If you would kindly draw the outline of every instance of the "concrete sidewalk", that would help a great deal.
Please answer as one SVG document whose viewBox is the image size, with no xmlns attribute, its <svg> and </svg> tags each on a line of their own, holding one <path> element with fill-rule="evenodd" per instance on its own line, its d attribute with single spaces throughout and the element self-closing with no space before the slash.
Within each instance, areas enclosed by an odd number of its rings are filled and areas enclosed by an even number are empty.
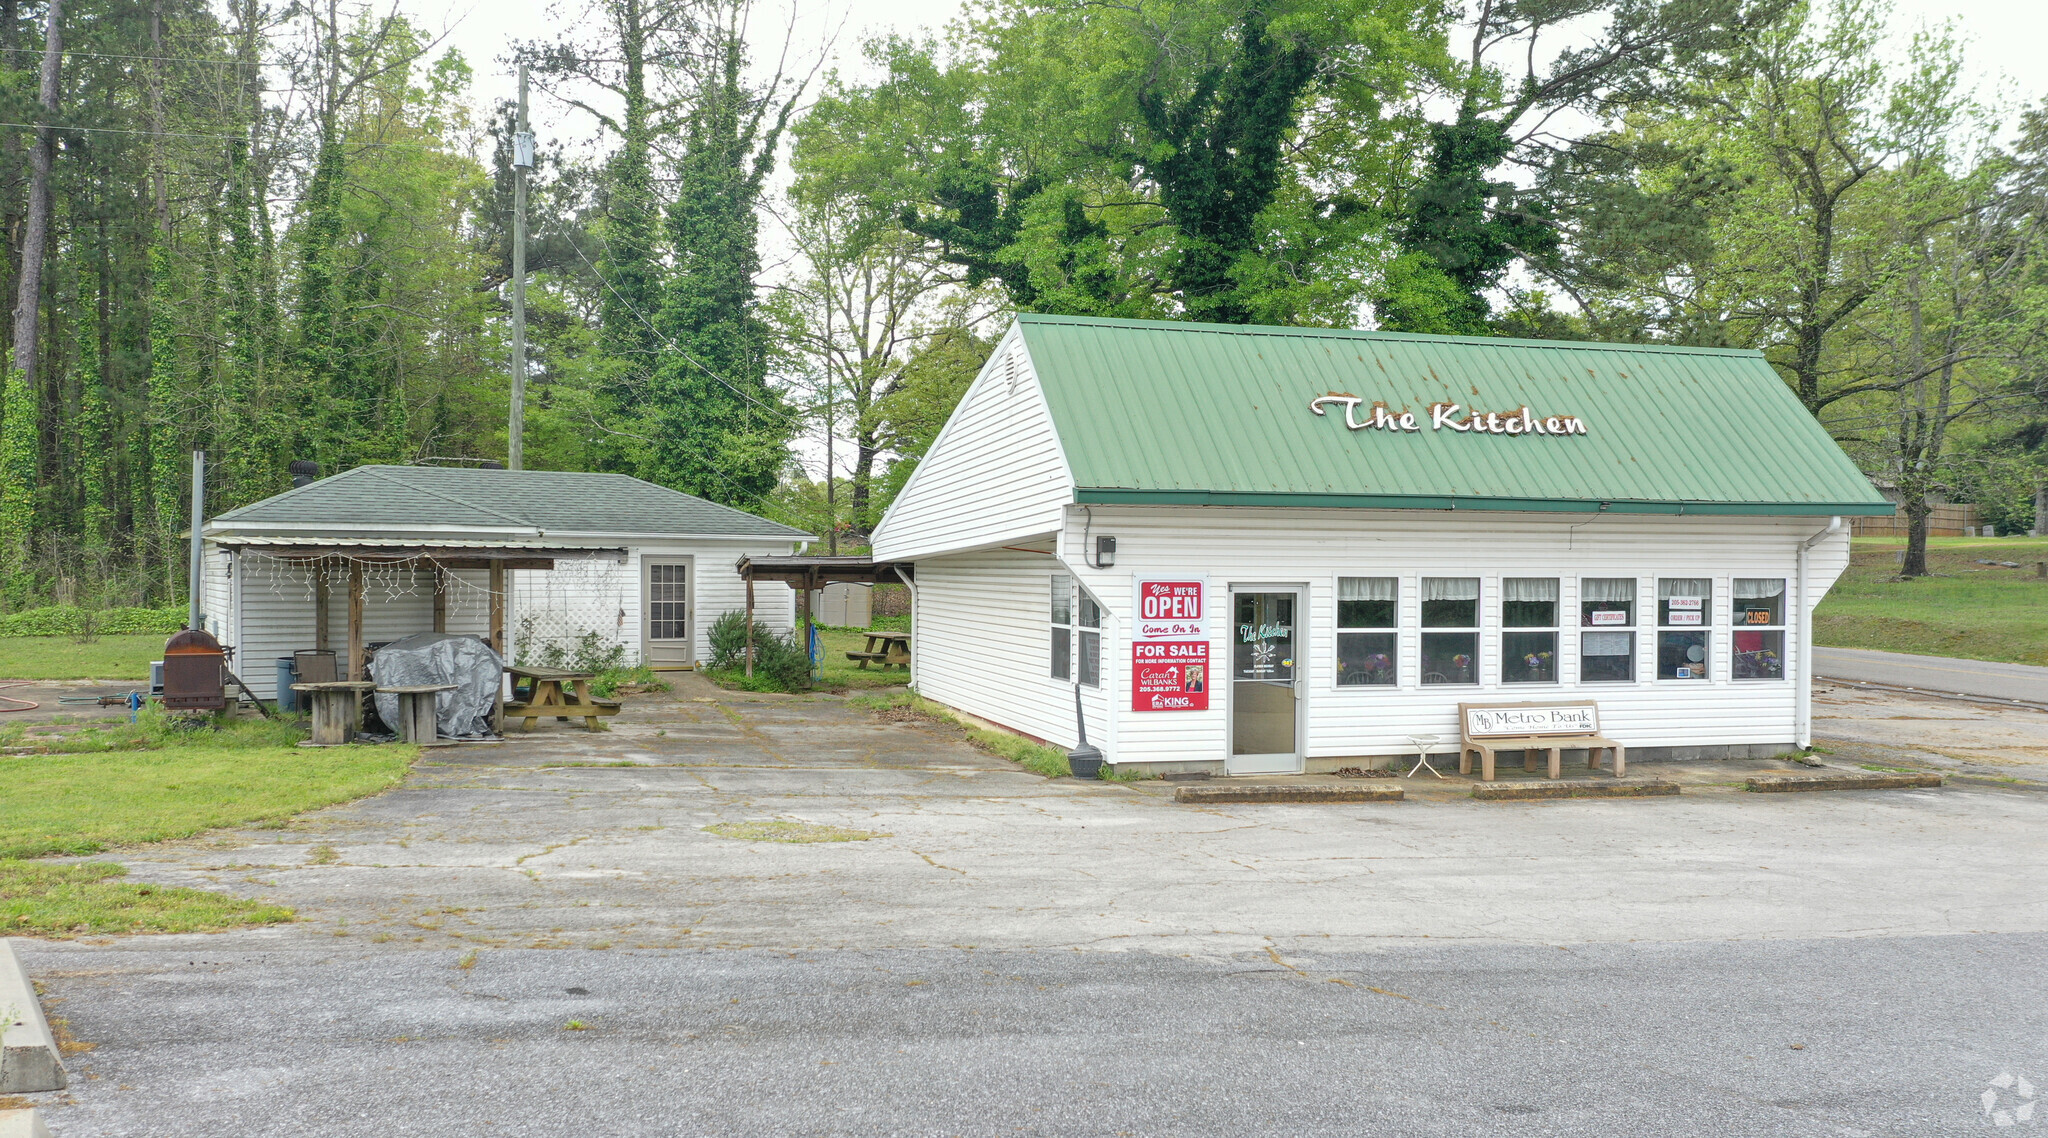
<svg viewBox="0 0 2048 1138">
<path fill-rule="evenodd" d="M 2048 667 L 1842 648 L 1816 647 L 1816 676 L 1828 679 L 1883 684 L 1906 688 L 2006 700 L 2048 702 Z"/>
</svg>

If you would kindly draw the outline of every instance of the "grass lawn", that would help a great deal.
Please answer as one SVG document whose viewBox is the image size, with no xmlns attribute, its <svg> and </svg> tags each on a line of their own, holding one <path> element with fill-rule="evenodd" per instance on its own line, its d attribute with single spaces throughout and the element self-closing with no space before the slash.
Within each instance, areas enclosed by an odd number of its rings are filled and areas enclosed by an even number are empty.
<svg viewBox="0 0 2048 1138">
<path fill-rule="evenodd" d="M 85 935 L 117 933 L 184 933 L 289 921 L 293 910 L 196 889 L 120 882 L 127 869 L 112 863 L 55 863 L 0 859 L 0 930 L 18 935 Z"/>
<path fill-rule="evenodd" d="M 17 727 L 0 734 L 0 748 L 33 752 L 0 754 L 0 931 L 60 935 L 77 932 L 194 931 L 290 919 L 291 911 L 193 890 L 174 890 L 107 880 L 123 872 L 115 865 L 80 866 L 23 860 L 51 855 L 84 855 L 114 846 L 185 838 L 210 828 L 280 822 L 299 813 L 372 794 L 398 783 L 418 751 L 402 745 L 297 748 L 302 729 L 295 723 L 245 719 L 189 724 L 148 712 L 139 724 L 93 725 L 56 734 Z"/>
<path fill-rule="evenodd" d="M 1854 540 L 1851 566 L 1815 612 L 1816 642 L 1822 645 L 2044 665 L 2048 665 L 2048 581 L 2035 577 L 2034 563 L 2048 559 L 2048 539 L 2012 538 L 1930 538 L 1928 560 L 1933 577 L 1901 581 L 1895 579 L 1904 539 L 1876 538 Z M 1979 559 L 2020 562 L 2018 569 L 1975 564 Z"/>
<path fill-rule="evenodd" d="M 161 658 L 167 636 L 149 635 L 105 635 L 90 643 L 80 644 L 68 636 L 0 637 L 0 680 L 148 680 L 150 662 Z"/>
<path fill-rule="evenodd" d="M 903 686 L 908 682 L 908 669 L 894 666 L 883 668 L 873 663 L 864 669 L 846 656 L 847 652 L 864 650 L 867 643 L 866 630 L 831 628 L 820 626 L 819 633 L 824 655 L 821 665 L 821 679 L 816 688 L 824 691 L 871 690 Z M 702 669 L 705 676 L 723 687 L 740 690 L 777 691 L 771 682 L 758 675 L 752 682 L 746 678 L 742 669 L 707 669 Z"/>
</svg>

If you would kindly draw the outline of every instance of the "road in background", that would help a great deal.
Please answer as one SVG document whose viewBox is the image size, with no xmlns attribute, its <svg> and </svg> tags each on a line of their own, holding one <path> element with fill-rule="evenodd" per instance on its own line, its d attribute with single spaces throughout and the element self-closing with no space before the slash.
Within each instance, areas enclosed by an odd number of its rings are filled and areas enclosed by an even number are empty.
<svg viewBox="0 0 2048 1138">
<path fill-rule="evenodd" d="M 1815 674 L 1822 678 L 2010 700 L 2048 703 L 2048 667 L 1842 648 L 1815 647 Z"/>
</svg>

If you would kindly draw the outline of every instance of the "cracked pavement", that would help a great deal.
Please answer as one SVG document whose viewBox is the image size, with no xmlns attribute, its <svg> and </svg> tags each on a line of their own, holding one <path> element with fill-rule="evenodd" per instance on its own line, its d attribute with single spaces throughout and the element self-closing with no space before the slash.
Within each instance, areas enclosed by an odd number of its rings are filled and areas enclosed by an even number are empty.
<svg viewBox="0 0 2048 1138">
<path fill-rule="evenodd" d="M 2048 1032 L 2038 962 L 2048 943 L 2048 896 L 2042 889 L 2048 795 L 2022 784 L 1834 794 L 1746 795 L 1732 786 L 1752 764 L 1639 764 L 1651 776 L 1684 766 L 1684 796 L 1481 804 L 1419 779 L 1408 803 L 1182 807 L 1163 786 L 1048 781 L 969 747 L 949 727 L 883 721 L 838 699 L 724 693 L 688 676 L 673 695 L 635 698 L 606 734 L 546 721 L 530 738 L 429 750 L 400 789 L 268 829 L 119 852 L 137 880 L 206 886 L 297 908 L 293 925 L 211 935 L 20 943 L 57 1016 L 95 1049 L 72 1056 L 72 1090 L 41 1097 L 55 1135 L 322 1134 L 1020 1133 L 1643 1134 L 1678 1126 L 1737 1134 L 1930 1134 L 1979 1125 L 1978 1096 L 2002 1068 L 2048 1083 Z M 758 820 L 805 821 L 874 832 L 868 841 L 789 844 L 715 837 L 705 825 Z"/>
</svg>

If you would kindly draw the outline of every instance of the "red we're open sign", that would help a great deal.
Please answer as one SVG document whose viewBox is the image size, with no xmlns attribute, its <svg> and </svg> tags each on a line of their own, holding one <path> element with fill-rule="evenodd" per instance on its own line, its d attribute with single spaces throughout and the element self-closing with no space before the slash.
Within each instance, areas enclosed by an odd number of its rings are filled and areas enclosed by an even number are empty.
<svg viewBox="0 0 2048 1138">
<path fill-rule="evenodd" d="M 1141 580 L 1136 583 L 1134 640 L 1161 640 L 1206 637 L 1205 604 L 1205 581 L 1201 579 L 1172 580 Z"/>
</svg>

